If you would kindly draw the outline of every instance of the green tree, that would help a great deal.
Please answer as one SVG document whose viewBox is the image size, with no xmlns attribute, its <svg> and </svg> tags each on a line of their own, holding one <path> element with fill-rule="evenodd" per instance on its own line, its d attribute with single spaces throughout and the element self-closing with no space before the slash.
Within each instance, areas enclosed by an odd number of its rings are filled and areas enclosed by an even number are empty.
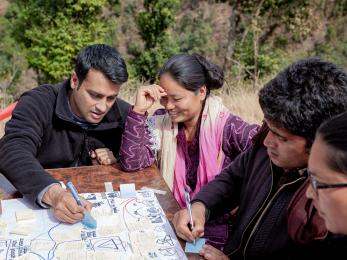
<svg viewBox="0 0 347 260">
<path fill-rule="evenodd" d="M 177 42 L 173 40 L 172 35 L 168 29 L 175 23 L 175 15 L 180 5 L 180 0 L 173 0 L 169 1 L 165 0 L 145 0 L 144 5 L 145 11 L 141 12 L 137 15 L 136 21 L 139 31 L 139 33 L 144 42 L 144 49 L 136 45 L 130 46 L 129 52 L 132 56 L 132 63 L 135 69 L 137 75 L 153 82 L 155 79 L 159 69 L 168 58 L 179 51 L 179 48 Z"/>
<path fill-rule="evenodd" d="M 301 42 L 306 38 L 316 25 L 313 18 L 309 16 L 310 7 L 308 0 L 263 0 L 259 1 L 245 0 L 236 0 L 238 1 L 227 0 L 231 7 L 232 11 L 229 19 L 230 27 L 227 50 L 223 66 L 225 70 L 230 70 L 239 72 L 247 78 L 250 78 L 256 81 L 260 77 L 272 72 L 276 72 L 280 68 L 283 61 L 283 51 L 288 43 L 293 42 Z M 274 35 L 276 30 L 281 32 L 280 35 Z"/>
<path fill-rule="evenodd" d="M 175 30 L 178 38 L 178 42 L 180 47 L 180 51 L 186 53 L 198 53 L 202 55 L 207 55 L 214 52 L 217 48 L 217 42 L 212 40 L 213 38 L 212 22 L 211 17 L 205 18 L 203 11 L 198 9 L 184 14 L 179 24 L 177 24 Z M 191 15 L 194 11 L 195 16 Z"/>
<path fill-rule="evenodd" d="M 7 105 L 13 101 L 13 97 L 15 93 L 15 84 L 20 77 L 22 73 L 27 67 L 25 59 L 21 49 L 19 48 L 14 39 L 10 36 L 10 32 L 9 28 L 11 27 L 10 23 L 2 17 L 0 17 L 0 58 L 1 62 L 0 63 L 0 110 L 7 106 Z"/>
<path fill-rule="evenodd" d="M 106 17 L 101 16 L 102 9 L 109 1 L 103 0 L 13 0 L 5 17 L 12 23 L 12 34 L 16 41 L 26 52 L 29 65 L 37 70 L 42 80 L 55 82 L 70 74 L 72 69 L 72 60 L 80 49 L 86 45 L 94 43 L 100 43 L 105 41 L 109 25 L 106 20 Z M 110 0 L 110 3 L 116 2 Z"/>
</svg>

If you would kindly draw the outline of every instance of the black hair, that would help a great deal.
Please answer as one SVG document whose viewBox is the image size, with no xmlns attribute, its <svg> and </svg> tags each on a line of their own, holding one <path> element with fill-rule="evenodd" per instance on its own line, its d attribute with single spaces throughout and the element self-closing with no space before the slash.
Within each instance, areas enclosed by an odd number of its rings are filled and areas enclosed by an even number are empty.
<svg viewBox="0 0 347 260">
<path fill-rule="evenodd" d="M 321 125 L 317 131 L 316 139 L 320 139 L 325 144 L 329 147 L 328 154 L 326 159 L 328 164 L 330 168 L 338 172 L 345 173 L 347 176 L 347 113 L 345 112 L 338 115 L 326 121 Z"/>
<path fill-rule="evenodd" d="M 211 89 L 217 89 L 222 87 L 224 82 L 224 73 L 222 69 L 217 65 L 208 61 L 207 59 L 200 55 L 196 54 L 179 54 L 170 58 L 164 65 L 159 72 L 159 77 L 166 73 L 169 73 L 171 77 L 186 89 L 195 92 L 201 87 L 205 85 L 207 89 L 207 93 L 208 95 Z"/>
<path fill-rule="evenodd" d="M 97 70 L 101 72 L 111 81 L 115 84 L 120 85 L 128 80 L 128 74 L 125 62 L 119 52 L 114 48 L 110 46 L 103 44 L 95 44 L 84 47 L 80 50 L 76 58 L 75 67 L 75 71 L 79 81 L 80 85 L 86 77 L 89 70 L 93 69 Z"/>
<path fill-rule="evenodd" d="M 292 64 L 281 72 L 261 89 L 259 93 L 259 102 L 265 117 L 278 126 L 284 128 L 294 134 L 306 138 L 307 148 L 311 147 L 316 131 L 320 124 L 325 120 L 331 117 L 347 110 L 347 74 L 340 68 L 334 64 L 315 57 L 304 59 Z"/>
</svg>

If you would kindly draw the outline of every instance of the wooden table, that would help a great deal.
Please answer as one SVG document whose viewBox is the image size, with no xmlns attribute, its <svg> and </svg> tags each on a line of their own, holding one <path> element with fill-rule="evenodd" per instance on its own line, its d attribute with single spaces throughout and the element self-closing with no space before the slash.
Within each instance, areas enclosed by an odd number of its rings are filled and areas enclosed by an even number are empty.
<svg viewBox="0 0 347 260">
<path fill-rule="evenodd" d="M 161 175 L 159 171 L 155 166 L 149 167 L 141 171 L 128 173 L 121 171 L 118 166 L 87 166 L 71 168 L 67 168 L 49 169 L 47 170 L 55 179 L 66 182 L 68 178 L 72 181 L 79 193 L 96 192 L 105 192 L 104 182 L 112 182 L 114 190 L 119 190 L 119 184 L 128 183 L 135 183 L 136 189 L 140 189 L 143 187 L 147 187 L 167 191 L 166 195 L 156 194 L 157 198 L 167 217 L 172 227 L 172 222 L 174 214 L 179 210 L 179 206 Z M 14 190 L 9 191 L 0 186 L 0 190 L 5 190 L 4 198 L 13 198 L 18 197 L 19 193 Z M 196 254 L 187 254 L 188 259 L 202 259 Z M 186 242 L 180 239 L 179 239 L 181 246 L 184 248 Z"/>
<path fill-rule="evenodd" d="M 143 187 L 147 187 L 167 191 L 166 195 L 156 195 L 169 221 L 171 222 L 175 213 L 179 210 L 179 206 L 173 196 L 164 180 L 161 176 L 157 168 L 153 166 L 140 171 L 131 173 L 122 171 L 116 166 L 83 166 L 85 167 L 50 169 L 47 171 L 56 179 L 66 182 L 69 177 L 79 193 L 94 192 L 104 192 L 105 190 L 104 182 L 112 182 L 114 190 L 119 190 L 119 184 L 128 183 L 135 183 L 136 188 L 137 190 Z"/>
</svg>

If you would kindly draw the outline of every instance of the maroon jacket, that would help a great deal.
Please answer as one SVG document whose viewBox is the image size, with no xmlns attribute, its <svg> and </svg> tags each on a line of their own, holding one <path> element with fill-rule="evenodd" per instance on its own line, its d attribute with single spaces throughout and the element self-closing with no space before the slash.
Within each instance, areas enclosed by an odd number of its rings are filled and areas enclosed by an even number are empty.
<svg viewBox="0 0 347 260">
<path fill-rule="evenodd" d="M 199 201 L 203 203 L 210 212 L 210 219 L 229 211 L 239 205 L 237 218 L 225 247 L 224 252 L 232 259 L 310 259 L 333 256 L 331 259 L 343 259 L 333 257 L 341 256 L 345 257 L 347 250 L 346 238 L 329 237 L 324 240 L 306 244 L 300 244 L 293 241 L 288 234 L 287 209 L 292 197 L 306 179 L 306 175 L 299 175 L 296 171 L 292 171 L 293 178 L 281 185 L 279 179 L 288 173 L 272 164 L 263 145 L 257 145 L 253 146 L 239 156 L 212 181 L 205 186 L 195 197 L 192 202 Z"/>
</svg>

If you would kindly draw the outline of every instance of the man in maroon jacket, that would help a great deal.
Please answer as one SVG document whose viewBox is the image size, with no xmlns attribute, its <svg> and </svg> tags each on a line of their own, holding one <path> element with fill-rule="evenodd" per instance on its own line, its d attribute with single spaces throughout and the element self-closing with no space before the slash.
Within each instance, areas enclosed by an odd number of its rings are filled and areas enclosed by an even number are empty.
<svg viewBox="0 0 347 260">
<path fill-rule="evenodd" d="M 324 257 L 336 259 L 340 256 L 345 257 L 347 250 L 346 237 L 339 238 L 323 232 L 323 236 L 319 232 L 323 227 L 314 221 L 318 215 L 313 215 L 314 211 L 307 212 L 303 205 L 301 210 L 299 205 L 292 205 L 297 192 L 306 185 L 307 174 L 306 170 L 309 152 L 318 126 L 327 118 L 347 110 L 347 74 L 335 65 L 317 58 L 310 58 L 296 62 L 280 73 L 260 90 L 259 101 L 264 114 L 264 125 L 255 139 L 255 145 L 239 156 L 212 181 L 195 196 L 192 203 L 192 211 L 194 226 L 193 230 L 188 229 L 189 215 L 186 209 L 177 212 L 174 218 L 174 225 L 178 235 L 185 240 L 191 241 L 203 236 L 206 221 L 229 211 L 238 206 L 237 218 L 223 252 L 206 244 L 200 253 L 207 259 L 274 259 L 310 259 Z M 304 225 L 302 230 L 293 230 L 291 218 L 287 210 L 289 206 L 307 214 L 303 218 L 312 229 L 306 230 Z M 312 206 L 312 201 L 306 201 L 305 206 Z"/>
</svg>

